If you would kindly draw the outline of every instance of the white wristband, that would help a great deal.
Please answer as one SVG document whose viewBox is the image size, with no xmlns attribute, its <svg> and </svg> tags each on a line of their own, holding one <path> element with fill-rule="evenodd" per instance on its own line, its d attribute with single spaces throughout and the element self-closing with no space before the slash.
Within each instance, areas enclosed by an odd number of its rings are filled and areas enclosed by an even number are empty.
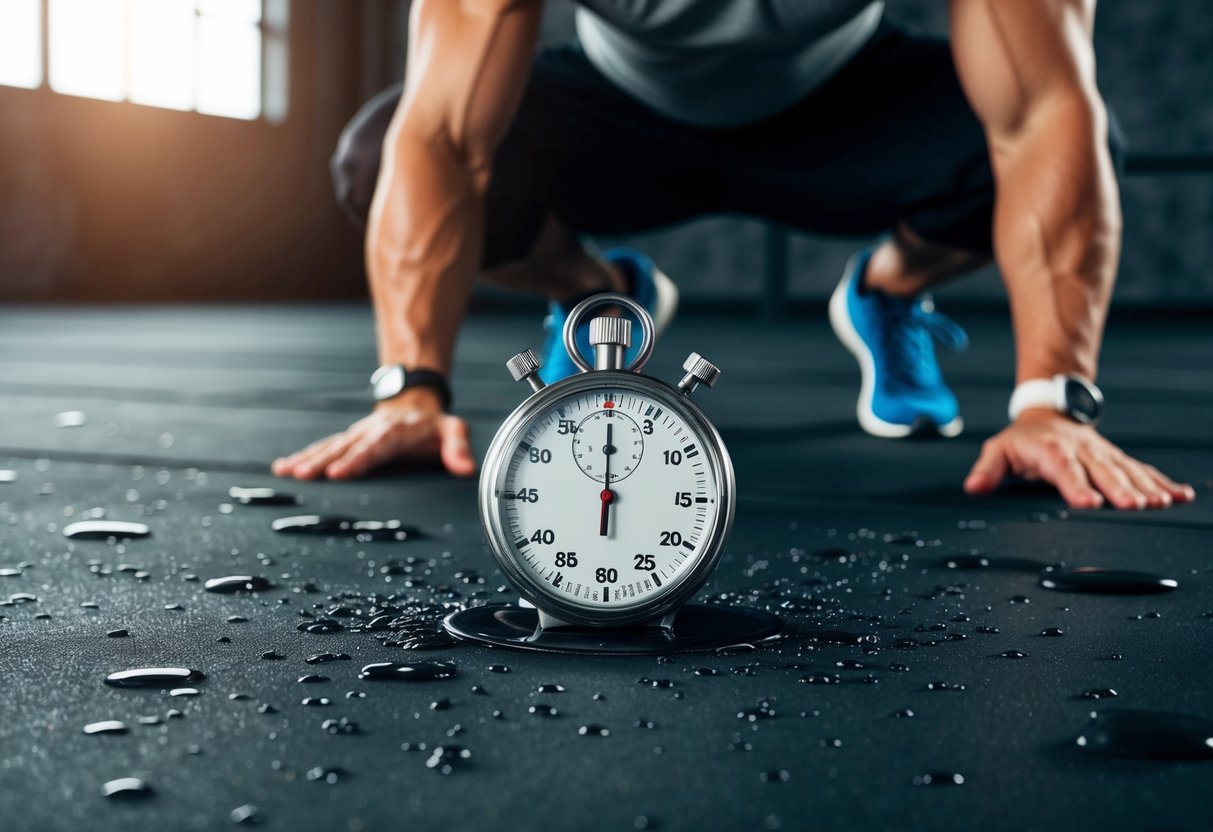
<svg viewBox="0 0 1213 832">
<path fill-rule="evenodd" d="M 1023 411 L 1031 408 L 1046 407 L 1063 413 L 1067 411 L 1065 395 L 1065 375 L 1059 374 L 1051 378 L 1027 380 L 1016 387 L 1010 399 L 1008 413 L 1010 420 L 1014 422 Z"/>
</svg>

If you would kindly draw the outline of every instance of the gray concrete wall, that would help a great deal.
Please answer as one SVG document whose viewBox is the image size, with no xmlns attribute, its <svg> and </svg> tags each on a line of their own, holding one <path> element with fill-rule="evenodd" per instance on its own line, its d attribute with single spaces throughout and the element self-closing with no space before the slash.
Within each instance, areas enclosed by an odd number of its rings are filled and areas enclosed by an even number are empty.
<svg viewBox="0 0 1213 832">
<path fill-rule="evenodd" d="M 1099 82 L 1105 97 L 1124 125 L 1133 150 L 1154 152 L 1213 151 L 1213 49 L 1213 6 L 1190 0 L 1139 1 L 1109 0 L 1099 5 L 1096 36 Z M 1122 182 L 1126 232 L 1116 300 L 1128 303 L 1213 304 L 1213 173 L 1130 176 Z M 756 296 L 761 285 L 761 224 L 739 219 L 710 219 L 675 230 L 629 239 L 652 253 L 692 297 Z M 797 234 L 792 247 L 791 293 L 801 299 L 825 298 L 856 241 L 822 240 Z M 946 0 L 888 0 L 890 15 L 937 34 L 946 32 Z M 997 298 L 1003 293 L 996 274 L 989 271 L 946 288 L 942 294 L 966 298 Z M 549 0 L 544 40 L 555 42 L 572 37 L 572 2 Z"/>
</svg>

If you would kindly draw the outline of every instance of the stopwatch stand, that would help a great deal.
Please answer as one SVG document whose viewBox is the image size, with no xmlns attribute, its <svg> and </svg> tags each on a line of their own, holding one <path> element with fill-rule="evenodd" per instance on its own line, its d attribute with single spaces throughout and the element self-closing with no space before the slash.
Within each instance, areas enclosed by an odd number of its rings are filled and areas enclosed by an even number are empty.
<svg viewBox="0 0 1213 832">
<path fill-rule="evenodd" d="M 459 639 L 518 649 L 563 653 L 633 655 L 704 651 L 740 644 L 754 644 L 776 637 L 782 628 L 782 622 L 775 616 L 757 610 L 688 603 L 656 622 L 620 627 L 583 627 L 566 625 L 529 606 L 492 604 L 454 612 L 443 621 L 445 629 Z"/>
</svg>

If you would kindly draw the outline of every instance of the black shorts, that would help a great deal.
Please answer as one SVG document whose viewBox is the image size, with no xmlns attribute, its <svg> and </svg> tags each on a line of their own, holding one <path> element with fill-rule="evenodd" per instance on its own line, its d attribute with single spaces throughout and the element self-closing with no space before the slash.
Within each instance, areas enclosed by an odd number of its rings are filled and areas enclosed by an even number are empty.
<svg viewBox="0 0 1213 832">
<path fill-rule="evenodd" d="M 518 114 L 496 157 L 486 208 L 485 268 L 521 259 L 529 252 L 549 212 L 575 233 L 612 235 L 647 231 L 709 214 L 740 214 L 766 219 L 808 232 L 827 235 L 875 235 L 903 223 L 928 240 L 983 255 L 992 252 L 993 179 L 984 132 L 962 92 L 946 40 L 914 34 L 885 21 L 864 48 L 832 78 L 790 108 L 763 121 L 736 128 L 704 128 L 670 120 L 629 97 L 601 75 L 576 45 L 545 49 L 537 57 Z M 365 220 L 375 182 L 383 136 L 401 91 L 399 87 L 383 92 L 364 107 L 346 129 L 332 164 L 340 203 L 355 219 Z"/>
</svg>

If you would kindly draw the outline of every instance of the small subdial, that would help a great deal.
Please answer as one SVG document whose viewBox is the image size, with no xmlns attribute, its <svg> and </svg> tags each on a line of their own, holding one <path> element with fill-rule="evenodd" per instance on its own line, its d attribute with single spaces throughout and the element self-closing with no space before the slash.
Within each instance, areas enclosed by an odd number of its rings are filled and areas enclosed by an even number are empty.
<svg viewBox="0 0 1213 832">
<path fill-rule="evenodd" d="M 594 412 L 581 421 L 576 430 L 572 444 L 572 450 L 575 462 L 585 475 L 608 486 L 626 478 L 637 468 L 643 456 L 644 446 L 643 436 L 639 426 L 633 419 L 617 410 L 603 409 Z"/>
</svg>

